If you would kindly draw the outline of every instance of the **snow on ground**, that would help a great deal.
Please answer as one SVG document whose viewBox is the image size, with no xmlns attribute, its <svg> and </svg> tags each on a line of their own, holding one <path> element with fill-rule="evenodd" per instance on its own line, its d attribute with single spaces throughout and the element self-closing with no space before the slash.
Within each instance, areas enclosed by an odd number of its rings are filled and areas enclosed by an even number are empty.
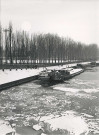
<svg viewBox="0 0 99 135">
<path fill-rule="evenodd" d="M 0 85 L 3 84 L 18 80 L 29 77 L 37 75 L 45 68 L 39 68 L 37 69 L 29 69 L 25 70 L 27 69 L 21 69 L 23 70 L 19 69 L 15 70 L 17 69 L 12 69 L 11 71 L 8 69 L 3 70 L 5 71 L 1 70 L 0 71 Z M 73 64 L 64 65 L 60 66 L 62 65 L 57 66 L 45 67 L 48 69 L 52 69 L 50 70 L 56 69 L 67 68 L 73 66 L 77 65 L 75 64 L 77 63 Z M 72 70 L 71 72 L 73 72 Z"/>
<path fill-rule="evenodd" d="M 15 70 L 17 69 L 12 69 L 11 71 L 8 69 L 3 70 L 5 71 L 1 70 L 0 71 L 0 85 L 3 84 L 14 81 L 29 77 L 37 75 L 45 68 L 39 68 L 37 69 L 29 69 L 25 70 L 27 69 L 21 69 L 23 70 L 19 69 Z M 66 67 L 66 65 L 62 66 L 57 66 L 45 67 L 48 69 L 56 69 Z"/>
<path fill-rule="evenodd" d="M 1 69 L 0 72 L 0 85 L 3 84 L 14 81 L 29 77 L 34 76 L 40 74 L 38 73 L 42 71 L 42 68 L 38 68 L 40 69 L 29 69 L 25 70 L 27 69 L 24 69 L 20 70 L 22 69 L 14 70 L 16 69 L 11 70 L 11 71 L 7 69 L 3 71 Z"/>
</svg>

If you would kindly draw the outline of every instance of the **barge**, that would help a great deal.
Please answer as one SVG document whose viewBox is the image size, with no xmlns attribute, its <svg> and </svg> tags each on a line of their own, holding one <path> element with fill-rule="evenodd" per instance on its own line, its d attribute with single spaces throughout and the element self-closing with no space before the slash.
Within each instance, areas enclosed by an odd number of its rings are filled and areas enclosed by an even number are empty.
<svg viewBox="0 0 99 135">
<path fill-rule="evenodd" d="M 58 69 L 50 70 L 46 70 L 42 71 L 39 75 L 39 80 L 44 83 L 45 82 L 60 82 L 71 78 L 85 71 L 83 70 L 85 69 L 78 67 L 74 67 L 76 68 L 66 68 Z"/>
</svg>

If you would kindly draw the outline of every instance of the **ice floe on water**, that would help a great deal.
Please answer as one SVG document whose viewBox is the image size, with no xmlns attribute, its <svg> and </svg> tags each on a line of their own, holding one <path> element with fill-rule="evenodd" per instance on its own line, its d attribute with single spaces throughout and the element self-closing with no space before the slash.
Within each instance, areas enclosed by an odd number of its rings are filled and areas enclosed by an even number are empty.
<svg viewBox="0 0 99 135">
<path fill-rule="evenodd" d="M 75 97 L 82 99 L 91 99 L 89 100 L 95 99 L 98 97 L 92 94 L 99 92 L 99 89 L 80 89 L 76 88 L 62 87 L 53 87 L 54 91 L 55 90 L 66 92 L 66 94 L 65 92 L 66 96 Z"/>
<path fill-rule="evenodd" d="M 63 91 L 67 92 L 71 92 L 76 93 L 80 91 L 79 89 L 70 88 L 66 87 L 56 87 L 58 86 L 54 87 L 53 89 Z"/>
<path fill-rule="evenodd" d="M 78 93 L 79 92 L 93 93 L 99 92 L 99 89 L 93 89 L 95 88 L 87 89 L 80 89 L 76 88 L 62 87 L 56 87 L 58 86 L 52 88 L 55 90 L 58 90 L 66 92 Z"/>
<path fill-rule="evenodd" d="M 40 125 L 42 129 L 43 128 L 44 131 L 51 133 L 56 132 L 56 133 L 60 132 L 61 134 L 65 132 L 66 133 L 70 134 L 71 135 L 80 135 L 82 134 L 87 135 L 89 131 L 88 126 L 83 117 L 78 115 L 76 112 L 70 111 L 66 111 L 66 112 L 57 116 L 52 116 L 52 115 L 44 117 L 41 118 L 39 124 L 34 125 L 33 128 L 35 129 L 36 127 L 36 130 L 40 129 Z"/>
<path fill-rule="evenodd" d="M 36 89 L 41 87 L 41 85 L 33 84 L 35 85 L 33 85 L 29 83 L 30 84 L 27 83 L 23 85 L 18 86 L 21 88 L 30 89 L 34 88 L 32 89 Z"/>
<path fill-rule="evenodd" d="M 81 90 L 87 93 L 94 93 L 99 92 L 99 89 L 95 89 L 94 88 L 90 89 L 83 89 Z"/>
<path fill-rule="evenodd" d="M 15 135 L 15 130 L 13 126 L 14 125 L 11 125 L 8 121 L 0 120 L 0 135 Z M 17 133 L 17 135 L 18 135 L 18 134 Z"/>
<path fill-rule="evenodd" d="M 85 117 L 89 118 L 93 118 L 94 116 L 84 113 L 81 113 L 81 115 L 83 115 Z"/>
<path fill-rule="evenodd" d="M 75 88 L 81 88 L 79 89 L 84 88 L 99 88 L 99 83 L 98 82 L 99 78 L 98 80 L 96 79 L 93 80 L 83 79 L 74 78 L 70 80 L 66 80 L 64 84 L 67 86 L 69 86 Z"/>
</svg>

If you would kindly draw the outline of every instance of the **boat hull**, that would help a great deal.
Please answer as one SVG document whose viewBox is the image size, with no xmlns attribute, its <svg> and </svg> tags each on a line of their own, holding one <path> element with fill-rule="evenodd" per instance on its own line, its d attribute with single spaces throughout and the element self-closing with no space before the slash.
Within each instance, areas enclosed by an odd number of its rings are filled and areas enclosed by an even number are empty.
<svg viewBox="0 0 99 135">
<path fill-rule="evenodd" d="M 39 77 L 39 80 L 44 81 L 50 81 L 50 77 Z"/>
<path fill-rule="evenodd" d="M 42 77 L 39 77 L 39 80 L 41 80 L 41 82 L 46 83 L 46 82 L 51 82 L 52 83 L 52 82 L 57 82 L 58 83 L 58 82 L 62 82 L 66 80 L 71 79 L 73 77 L 77 76 L 77 75 L 79 75 L 80 73 L 84 72 L 84 69 L 78 68 L 78 69 L 68 69 L 68 70 L 71 70 L 67 72 L 67 69 L 59 70 L 58 72 L 57 70 L 54 70 L 54 72 L 51 73 L 51 74 L 49 74 L 49 76 L 42 76 Z M 63 71 L 64 71 L 64 72 Z M 63 72 L 63 73 L 62 72 Z M 68 73 L 68 74 L 67 74 Z"/>
</svg>

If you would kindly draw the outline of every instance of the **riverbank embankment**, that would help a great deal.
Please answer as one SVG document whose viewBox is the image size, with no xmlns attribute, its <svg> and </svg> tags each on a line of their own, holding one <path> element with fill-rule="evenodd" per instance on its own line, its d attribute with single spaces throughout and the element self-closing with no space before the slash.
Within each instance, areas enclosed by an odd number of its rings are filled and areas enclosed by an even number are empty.
<svg viewBox="0 0 99 135">
<path fill-rule="evenodd" d="M 39 73 L 39 72 L 43 70 L 44 69 L 41 68 L 37 69 L 20 69 L 14 70 L 16 69 L 10 70 L 7 69 L 3 71 L 1 69 L 0 72 L 0 90 L 1 90 L 14 86 L 24 83 L 31 81 L 35 79 L 37 79 L 37 77 Z"/>
<path fill-rule="evenodd" d="M 22 68 L 18 69 L 4 69 L 0 70 L 0 90 L 2 90 L 18 85 L 31 81 L 37 79 L 39 74 L 45 67 L 39 67 L 35 68 L 27 68 L 29 69 L 25 68 L 27 69 Z M 53 66 L 49 66 L 45 68 L 52 69 L 61 68 L 66 67 L 66 65 L 55 65 Z M 67 66 L 74 66 L 77 64 L 68 64 Z"/>
<path fill-rule="evenodd" d="M 10 69 L 0 70 L 0 90 L 7 89 L 7 88 L 22 84 L 33 80 L 37 79 L 39 74 L 44 68 L 45 67 L 41 67 L 37 68 L 30 69 L 32 68 L 30 68 L 26 69 L 28 68 L 24 69 L 20 68 L 21 69 Z M 46 67 L 49 69 L 51 69 L 64 68 L 74 66 L 78 65 L 76 64 L 78 63 L 73 63 L 71 64 L 58 65 L 50 66 Z M 89 64 L 89 62 L 82 62 L 84 63 L 80 63 L 83 64 Z M 99 65 L 99 62 L 96 64 Z"/>
</svg>

